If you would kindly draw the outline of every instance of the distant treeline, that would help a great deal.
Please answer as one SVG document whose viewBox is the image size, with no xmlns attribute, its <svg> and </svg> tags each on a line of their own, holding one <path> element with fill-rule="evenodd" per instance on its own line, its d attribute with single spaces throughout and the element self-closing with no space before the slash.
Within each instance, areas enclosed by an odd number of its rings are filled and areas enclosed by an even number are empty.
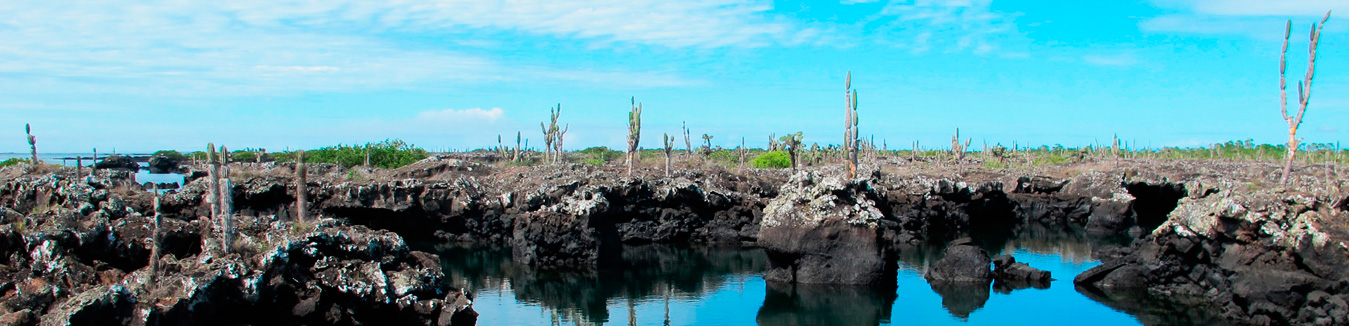
<svg viewBox="0 0 1349 326">
<path fill-rule="evenodd" d="M 1155 148 L 1134 145 L 1124 142 L 1118 145 L 1090 145 L 1079 147 L 1066 147 L 1062 145 L 1044 145 L 1032 147 L 1015 144 L 1009 147 L 1002 144 L 971 145 L 967 151 L 990 167 L 1006 166 L 1019 161 L 1034 165 L 1072 163 L 1087 158 L 1131 158 L 1263 161 L 1279 161 L 1285 154 L 1285 145 L 1257 144 L 1248 139 L 1192 148 L 1170 147 Z M 404 166 L 429 157 L 433 153 L 400 140 L 392 139 L 374 143 L 330 146 L 306 151 L 306 162 L 339 164 L 346 167 L 365 166 L 368 152 L 370 166 L 388 169 Z M 731 148 L 703 145 L 694 148 L 677 151 L 683 161 L 696 160 L 700 163 L 729 167 L 782 168 L 789 167 L 785 151 L 779 150 L 767 150 L 759 148 Z M 623 163 L 624 152 L 600 146 L 574 151 L 567 152 L 563 160 L 567 162 L 596 165 Z M 1300 150 L 1310 154 L 1298 158 L 1309 162 L 1344 161 L 1349 153 L 1337 144 L 1327 143 L 1309 143 L 1300 145 Z M 868 148 L 869 155 L 940 159 L 954 156 L 949 148 L 926 149 L 922 147 L 901 149 L 881 148 Z M 843 159 L 841 150 L 836 146 L 802 146 L 801 161 L 806 166 L 836 163 Z M 267 152 L 260 149 L 231 150 L 232 161 L 254 161 L 264 154 L 263 161 L 293 162 L 297 151 Z M 203 160 L 207 157 L 204 151 L 184 153 L 169 150 L 154 153 L 184 159 Z M 535 149 L 525 149 L 526 157 L 519 162 L 506 162 L 517 165 L 534 165 L 544 163 Z M 655 162 L 662 159 L 662 151 L 658 149 L 640 149 L 638 157 L 643 162 Z M 488 154 L 500 152 L 500 148 L 482 148 L 466 152 Z M 3 161 L 0 166 L 14 165 L 25 161 L 20 158 Z"/>
</svg>

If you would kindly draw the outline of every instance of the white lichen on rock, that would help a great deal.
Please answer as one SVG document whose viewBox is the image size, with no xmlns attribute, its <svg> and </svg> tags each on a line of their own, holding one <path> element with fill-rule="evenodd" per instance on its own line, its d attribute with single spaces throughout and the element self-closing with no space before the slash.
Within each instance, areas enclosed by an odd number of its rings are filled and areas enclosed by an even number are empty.
<svg viewBox="0 0 1349 326">
<path fill-rule="evenodd" d="M 848 224 L 874 227 L 884 216 L 873 198 L 880 196 L 875 193 L 883 190 L 872 188 L 870 180 L 862 179 L 847 181 L 837 177 L 828 177 L 820 178 L 811 172 L 800 172 L 793 176 L 788 183 L 781 187 L 779 196 L 770 202 L 764 209 L 764 216 L 761 226 L 766 228 L 781 226 L 817 226 L 832 220 L 840 220 Z M 866 192 L 874 193 L 869 196 Z"/>
</svg>

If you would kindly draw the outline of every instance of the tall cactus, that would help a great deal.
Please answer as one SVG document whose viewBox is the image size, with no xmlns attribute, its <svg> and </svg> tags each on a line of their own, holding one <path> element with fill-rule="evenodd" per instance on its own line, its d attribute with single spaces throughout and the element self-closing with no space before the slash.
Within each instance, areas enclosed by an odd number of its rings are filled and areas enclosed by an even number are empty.
<svg viewBox="0 0 1349 326">
<path fill-rule="evenodd" d="M 521 144 L 522 136 L 522 132 L 517 131 L 517 144 L 514 151 L 512 159 L 513 162 L 517 162 L 519 161 L 522 148 Z"/>
<path fill-rule="evenodd" d="M 803 132 L 796 132 L 796 133 L 783 136 L 781 140 L 785 146 L 789 155 L 790 163 L 793 170 L 797 170 L 797 160 L 799 148 L 801 144 Z"/>
<path fill-rule="evenodd" d="M 1118 158 L 1119 154 L 1120 146 L 1120 141 L 1118 137 L 1118 134 L 1114 134 L 1113 139 L 1113 141 L 1111 147 L 1111 155 L 1114 157 Z"/>
<path fill-rule="evenodd" d="M 1286 185 L 1290 176 L 1292 167 L 1300 141 L 1296 135 L 1309 101 L 1314 73 L 1320 34 L 1323 29 L 1324 24 L 1331 15 L 1329 10 L 1319 24 L 1313 22 L 1310 33 L 1309 56 L 1309 61 L 1304 80 L 1298 83 L 1299 95 L 1298 99 L 1299 109 L 1296 115 L 1289 115 L 1287 109 L 1286 72 L 1286 54 L 1288 47 L 1292 21 L 1288 21 L 1285 32 L 1285 40 L 1283 44 L 1280 65 L 1281 114 L 1288 125 L 1289 137 L 1285 162 L 1280 184 Z"/>
<path fill-rule="evenodd" d="M 230 159 L 230 154 L 226 146 L 222 145 L 220 159 L 220 188 L 218 193 L 220 204 L 219 206 L 220 210 L 218 224 L 220 228 L 219 232 L 220 240 L 223 252 L 228 253 L 233 252 L 233 237 L 235 230 L 233 218 L 233 198 L 232 193 L 233 185 L 230 179 L 230 172 L 228 164 Z"/>
<path fill-rule="evenodd" d="M 544 135 L 545 147 L 545 162 L 557 162 L 557 151 L 558 147 L 555 146 L 559 141 L 561 133 L 565 131 L 560 130 L 557 124 L 561 112 L 559 103 L 556 108 L 550 108 L 550 119 L 546 124 L 542 122 L 540 123 L 541 130 Z"/>
<path fill-rule="evenodd" d="M 742 142 L 740 148 L 739 147 L 740 165 L 738 165 L 742 168 L 745 166 L 748 149 L 746 146 L 745 138 L 743 136 L 742 138 Z"/>
<path fill-rule="evenodd" d="M 638 149 L 640 137 L 642 105 L 636 102 L 634 96 L 631 100 L 631 107 L 628 118 L 628 126 L 629 134 L 627 138 L 628 145 L 626 157 L 627 173 L 631 177 L 633 166 L 639 158 Z"/>
<path fill-rule="evenodd" d="M 41 162 L 38 157 L 35 145 L 35 137 L 31 133 L 31 128 L 29 124 L 25 124 L 25 131 L 27 136 L 27 140 L 30 146 L 31 150 L 31 163 L 34 167 L 42 163 Z"/>
<path fill-rule="evenodd" d="M 686 145 L 686 155 L 692 156 L 693 153 L 691 145 L 691 141 L 689 129 L 687 127 L 686 122 L 682 122 L 683 131 L 684 135 L 683 137 Z"/>
<path fill-rule="evenodd" d="M 554 152 L 553 163 L 559 163 L 563 161 L 563 147 L 565 135 L 569 130 L 569 124 L 568 124 L 559 129 L 554 140 Z"/>
<path fill-rule="evenodd" d="M 156 280 L 158 274 L 162 249 L 161 230 L 163 211 L 161 205 L 161 196 L 157 185 L 152 187 L 154 197 L 153 200 L 153 207 L 154 217 L 152 221 L 153 225 L 151 239 L 150 268 L 150 277 L 151 281 Z"/>
<path fill-rule="evenodd" d="M 665 160 L 665 174 L 667 178 L 670 176 L 670 167 L 671 157 L 673 149 L 675 136 L 673 137 L 667 134 L 663 134 L 664 137 L 663 142 L 664 147 L 663 149 Z"/>
<path fill-rule="evenodd" d="M 856 178 L 858 166 L 859 134 L 859 120 L 857 110 L 857 91 L 851 88 L 851 72 L 849 71 L 845 79 L 845 135 L 844 148 L 849 161 L 849 179 Z"/>
<path fill-rule="evenodd" d="M 952 138 L 952 151 L 953 157 L 958 164 L 964 157 L 972 140 L 968 138 L 962 143 L 960 140 L 960 133 L 958 127 L 955 133 Z"/>
<path fill-rule="evenodd" d="M 297 153 L 297 160 L 295 172 L 297 181 L 296 184 L 296 220 L 302 222 L 306 221 L 307 216 L 307 166 L 305 162 L 305 151 L 300 149 Z"/>
<path fill-rule="evenodd" d="M 711 140 L 715 137 L 709 134 L 703 134 L 701 137 L 704 142 L 703 151 L 705 156 L 710 156 L 713 150 Z"/>
<path fill-rule="evenodd" d="M 210 207 L 210 217 L 211 221 L 217 221 L 220 210 L 220 193 L 219 195 L 220 169 L 219 163 L 216 159 L 217 154 L 213 143 L 208 143 L 207 160 L 208 167 L 207 172 L 208 173 L 207 186 L 208 195 L 207 200 Z"/>
</svg>

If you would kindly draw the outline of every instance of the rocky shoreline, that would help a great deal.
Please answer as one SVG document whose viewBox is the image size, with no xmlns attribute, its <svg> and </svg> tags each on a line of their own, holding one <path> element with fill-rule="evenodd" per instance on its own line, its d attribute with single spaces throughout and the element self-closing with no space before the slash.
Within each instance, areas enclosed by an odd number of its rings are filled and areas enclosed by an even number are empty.
<svg viewBox="0 0 1349 326">
<path fill-rule="evenodd" d="M 351 325 L 378 322 L 425 325 L 474 325 L 471 294 L 446 286 L 437 257 L 413 250 L 396 234 L 326 219 L 307 224 L 286 222 L 269 215 L 236 215 L 239 230 L 233 249 L 226 253 L 212 240 L 210 222 L 193 214 L 167 213 L 160 218 L 164 255 L 152 257 L 153 211 L 144 206 L 154 195 L 139 188 L 125 171 L 98 171 L 94 176 L 76 176 L 73 170 L 37 175 L 21 175 L 0 184 L 0 321 L 4 325 L 55 325 L 318 324 Z"/>
<path fill-rule="evenodd" d="M 94 186 L 66 171 L 37 176 L 8 173 L 0 188 L 4 209 L 0 248 L 12 270 L 1 270 L 5 302 L 47 301 L 39 306 L 4 305 L 0 315 L 23 321 L 63 320 L 69 307 L 82 307 L 126 324 L 154 324 L 210 316 L 209 311 L 285 306 L 261 315 L 336 323 L 391 314 L 418 324 L 461 322 L 472 315 L 470 295 L 446 286 L 432 255 L 410 250 L 402 238 L 508 246 L 515 260 L 536 268 L 586 272 L 623 262 L 622 244 L 731 244 L 763 247 L 768 257 L 765 279 L 777 284 L 845 284 L 881 286 L 892 282 L 896 258 L 927 244 L 1010 235 L 1024 228 L 1077 228 L 1126 243 L 1093 252 L 1104 264 L 1075 278 L 1080 291 L 1115 308 L 1145 314 L 1155 308 L 1132 305 L 1140 294 L 1211 312 L 1197 317 L 1237 324 L 1343 324 L 1349 292 L 1348 198 L 1341 180 L 1307 175 L 1286 188 L 1272 186 L 1271 168 L 1253 163 L 1116 161 L 996 170 L 937 166 L 891 158 L 872 167 L 864 177 L 845 181 L 835 166 L 793 173 L 786 170 L 730 170 L 714 167 L 680 170 L 667 178 L 658 169 L 639 169 L 630 178 L 618 168 L 570 164 L 532 167 L 502 167 L 445 157 L 434 157 L 400 169 L 380 170 L 311 165 L 306 192 L 312 205 L 306 214 L 327 218 L 313 227 L 293 224 L 295 193 L 292 165 L 285 163 L 247 163 L 235 165 L 233 199 L 244 230 L 239 243 L 257 246 L 256 253 L 219 256 L 202 247 L 205 184 L 191 171 L 188 184 L 162 198 L 171 235 L 164 241 L 185 243 L 163 256 L 166 275 L 203 275 L 160 284 L 224 284 L 208 290 L 154 290 L 134 286 L 147 276 L 144 226 L 151 196 L 115 172 L 102 171 Z M 54 280 L 40 266 L 92 271 L 83 279 Z M 183 313 L 176 302 L 193 302 L 214 308 Z M 35 294 L 32 279 L 53 287 L 54 294 Z M 216 301 L 171 301 L 186 294 Z M 354 237 L 374 248 L 351 248 Z M 319 289 L 320 296 L 293 289 Z"/>
</svg>

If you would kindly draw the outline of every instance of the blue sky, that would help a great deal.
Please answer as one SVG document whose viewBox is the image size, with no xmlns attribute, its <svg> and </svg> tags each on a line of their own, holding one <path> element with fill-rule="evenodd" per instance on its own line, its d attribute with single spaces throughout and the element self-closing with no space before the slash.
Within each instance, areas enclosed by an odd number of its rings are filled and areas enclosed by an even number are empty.
<svg viewBox="0 0 1349 326">
<path fill-rule="evenodd" d="M 662 133 L 676 134 L 685 120 L 695 136 L 711 133 L 716 144 L 735 147 L 743 136 L 752 147 L 763 147 L 769 134 L 803 131 L 807 143 L 839 143 L 842 136 L 844 74 L 851 69 L 859 95 L 862 133 L 904 149 L 917 140 L 925 147 L 948 147 L 955 128 L 975 142 L 1083 145 L 1109 142 L 1112 134 L 1150 146 L 1198 146 L 1239 138 L 1274 143 L 1286 140 L 1286 126 L 1279 116 L 1277 67 L 1284 20 L 1294 19 L 1289 76 L 1300 76 L 1305 69 L 1308 25 L 1330 8 L 1349 16 L 1349 0 L 1178 0 L 1122 1 L 883 0 L 806 1 L 715 0 L 479 1 L 439 0 L 369 2 L 341 0 L 143 1 L 5 1 L 0 5 L 0 116 L 1 152 L 26 151 L 21 124 L 33 123 L 41 152 L 64 152 L 117 147 L 119 151 L 197 150 L 210 141 L 236 148 L 292 149 L 400 138 L 429 149 L 495 146 L 497 136 L 523 131 L 532 146 L 542 139 L 538 126 L 550 107 L 561 102 L 569 150 L 598 145 L 623 148 L 629 97 L 644 103 L 643 147 L 658 147 Z M 1307 142 L 1337 142 L 1349 134 L 1349 18 L 1331 17 L 1322 38 L 1312 99 L 1301 134 Z"/>
</svg>

